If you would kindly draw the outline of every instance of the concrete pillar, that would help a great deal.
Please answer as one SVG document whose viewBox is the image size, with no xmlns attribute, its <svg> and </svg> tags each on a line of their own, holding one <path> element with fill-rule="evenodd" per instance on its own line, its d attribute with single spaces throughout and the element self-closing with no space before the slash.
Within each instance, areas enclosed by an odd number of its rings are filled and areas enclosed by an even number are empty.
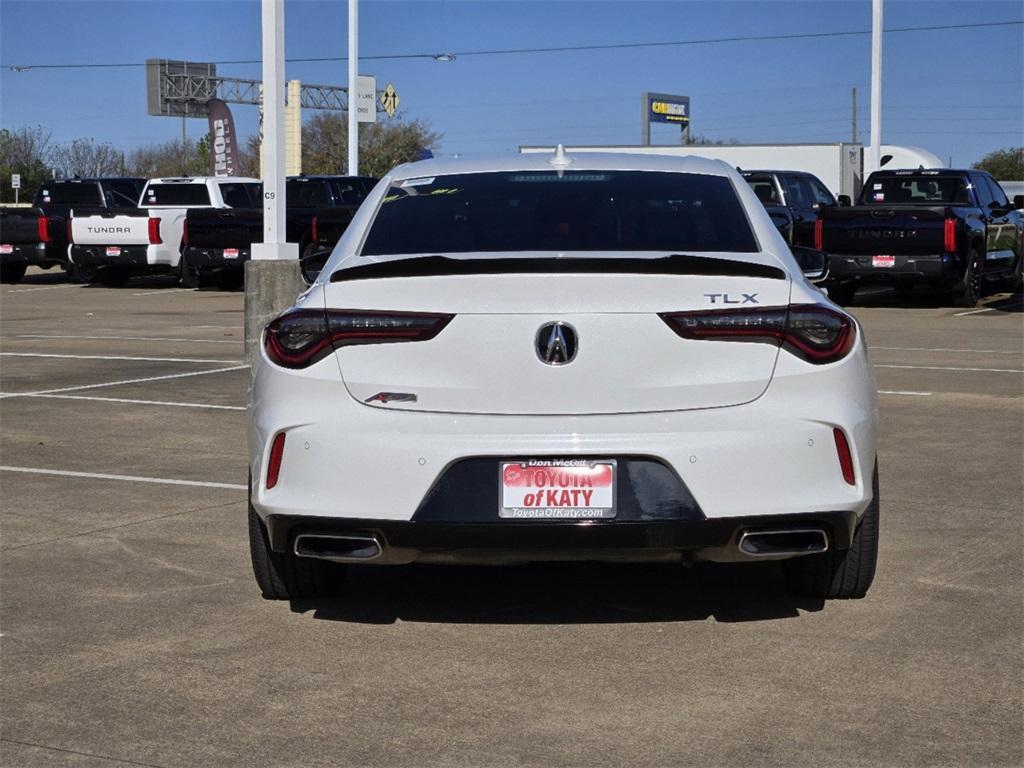
<svg viewBox="0 0 1024 768">
<path fill-rule="evenodd" d="M 301 163 L 302 149 L 301 120 L 301 82 L 297 80 L 289 80 L 287 84 L 287 98 L 284 115 L 285 131 L 285 176 L 292 176 L 299 175 L 302 171 Z"/>
<path fill-rule="evenodd" d="M 297 296 L 309 287 L 303 281 L 297 259 L 283 260 L 251 261 L 245 263 L 245 305 L 244 312 L 245 334 L 245 353 L 247 362 L 252 365 L 259 350 L 262 330 L 268 322 L 293 305 Z"/>
</svg>

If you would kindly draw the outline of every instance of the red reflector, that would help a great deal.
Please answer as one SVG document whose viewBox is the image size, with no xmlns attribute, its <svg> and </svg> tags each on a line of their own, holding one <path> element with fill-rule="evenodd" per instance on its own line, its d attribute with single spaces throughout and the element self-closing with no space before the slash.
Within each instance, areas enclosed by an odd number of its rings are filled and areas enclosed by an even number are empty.
<svg viewBox="0 0 1024 768">
<path fill-rule="evenodd" d="M 312 219 L 311 230 L 311 242 L 316 243 L 318 240 L 318 223 L 317 218 L 315 215 Z"/>
<path fill-rule="evenodd" d="M 848 442 L 844 432 L 838 428 L 834 428 L 834 437 L 840 465 L 845 482 L 851 485 L 855 485 L 855 478 L 853 462 Z"/>
<path fill-rule="evenodd" d="M 823 245 L 823 220 L 820 218 L 815 221 L 814 232 L 814 248 L 820 251 L 824 250 Z"/>
<path fill-rule="evenodd" d="M 161 218 L 150 218 L 148 221 L 148 235 L 150 244 L 162 244 L 162 241 L 160 233 L 160 228 Z"/>
<path fill-rule="evenodd" d="M 944 250 L 948 252 L 956 252 L 956 220 L 952 218 L 948 218 L 945 220 L 944 231 Z"/>
<path fill-rule="evenodd" d="M 280 432 L 274 438 L 271 449 L 269 458 L 266 482 L 266 487 L 268 490 L 274 488 L 278 482 L 282 459 L 285 441 L 285 432 Z"/>
<path fill-rule="evenodd" d="M 49 233 L 47 217 L 39 217 L 37 221 L 38 235 L 39 241 L 44 243 L 52 241 L 51 240 Z"/>
</svg>

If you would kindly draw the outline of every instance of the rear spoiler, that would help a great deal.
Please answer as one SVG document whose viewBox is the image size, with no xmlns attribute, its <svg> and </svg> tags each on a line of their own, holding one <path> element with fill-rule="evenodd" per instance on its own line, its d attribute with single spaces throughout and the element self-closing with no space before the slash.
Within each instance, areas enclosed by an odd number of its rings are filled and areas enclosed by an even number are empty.
<svg viewBox="0 0 1024 768">
<path fill-rule="evenodd" d="M 598 257 L 536 258 L 479 258 L 461 259 L 437 255 L 373 263 L 340 269 L 332 273 L 329 282 L 337 282 L 379 278 L 503 274 L 626 274 L 731 276 L 776 279 L 786 279 L 786 273 L 777 267 L 742 261 L 690 255 L 676 254 L 657 258 Z"/>
</svg>

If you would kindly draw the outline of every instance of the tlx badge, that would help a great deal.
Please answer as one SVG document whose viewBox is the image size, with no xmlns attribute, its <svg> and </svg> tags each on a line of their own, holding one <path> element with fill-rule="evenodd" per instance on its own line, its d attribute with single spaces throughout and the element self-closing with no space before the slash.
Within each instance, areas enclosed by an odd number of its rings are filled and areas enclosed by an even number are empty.
<svg viewBox="0 0 1024 768">
<path fill-rule="evenodd" d="M 704 294 L 711 304 L 721 303 L 722 304 L 746 304 L 751 303 L 756 304 L 760 303 L 757 299 L 758 294 L 756 293 L 741 293 L 739 298 L 732 297 L 727 293 L 708 293 Z"/>
</svg>

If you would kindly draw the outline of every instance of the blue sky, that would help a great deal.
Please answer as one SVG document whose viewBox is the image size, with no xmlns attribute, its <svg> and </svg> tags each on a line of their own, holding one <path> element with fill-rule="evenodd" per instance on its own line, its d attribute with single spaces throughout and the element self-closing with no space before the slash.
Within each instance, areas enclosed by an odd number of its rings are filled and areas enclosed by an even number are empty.
<svg viewBox="0 0 1024 768">
<path fill-rule="evenodd" d="M 405 118 L 424 118 L 443 136 L 441 154 L 514 151 L 521 143 L 631 144 L 639 142 L 639 93 L 648 90 L 691 95 L 694 133 L 744 142 L 821 142 L 850 140 L 850 90 L 858 87 L 860 139 L 867 142 L 871 42 L 869 36 L 583 52 L 460 57 L 450 64 L 421 59 L 364 62 L 360 71 L 397 86 Z M 11 65 L 117 62 L 141 62 L 150 57 L 203 60 L 260 58 L 260 5 L 258 1 L 200 2 L 0 0 L 0 127 L 42 124 L 61 142 L 85 135 L 127 149 L 180 135 L 180 120 L 146 115 L 145 76 L 142 68 L 9 71 Z M 870 29 L 871 0 L 824 2 L 645 2 L 622 0 L 602 2 L 395 2 L 363 0 L 360 5 L 361 54 L 373 55 L 680 40 L 699 38 Z M 883 141 L 924 147 L 957 164 L 970 164 L 992 149 L 1024 143 L 1024 26 L 886 34 Z M 342 0 L 286 0 L 286 48 L 288 57 L 346 56 L 347 4 Z M 1021 2 L 927 2 L 887 0 L 885 27 L 953 25 L 1024 18 Z M 346 63 L 289 63 L 286 77 L 324 84 L 346 84 Z M 233 106 L 240 134 L 257 131 L 256 107 Z M 220 65 L 220 74 L 259 78 L 259 65 Z M 678 129 L 655 125 L 654 142 L 675 142 Z M 205 131 L 205 121 L 189 120 L 189 134 L 195 139 Z"/>
</svg>

